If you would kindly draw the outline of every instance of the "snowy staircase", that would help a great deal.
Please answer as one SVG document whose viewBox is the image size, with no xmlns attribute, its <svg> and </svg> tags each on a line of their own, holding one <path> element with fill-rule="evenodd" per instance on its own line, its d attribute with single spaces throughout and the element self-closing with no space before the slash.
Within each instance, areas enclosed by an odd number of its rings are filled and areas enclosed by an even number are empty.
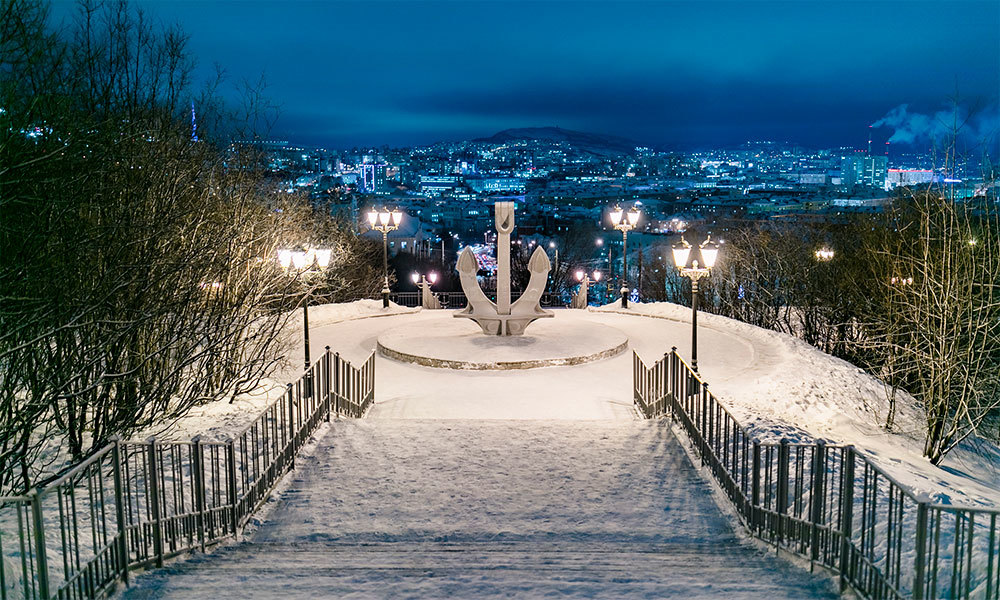
<svg viewBox="0 0 1000 600">
<path fill-rule="evenodd" d="M 372 420 L 336 422 L 313 455 L 300 460 L 291 484 L 257 530 L 240 543 L 195 556 L 139 578 L 125 594 L 125 598 L 418 597 L 564 597 L 823 598 L 837 597 L 831 581 L 788 563 L 737 536 L 731 517 L 724 516 L 713 502 L 710 486 L 698 475 L 664 423 L 655 421 L 430 421 Z"/>
</svg>

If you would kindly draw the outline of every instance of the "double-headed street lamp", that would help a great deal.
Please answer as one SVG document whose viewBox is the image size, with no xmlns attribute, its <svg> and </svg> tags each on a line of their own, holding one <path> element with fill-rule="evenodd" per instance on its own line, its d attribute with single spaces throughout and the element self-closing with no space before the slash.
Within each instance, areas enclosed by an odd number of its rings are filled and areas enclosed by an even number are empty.
<svg viewBox="0 0 1000 600">
<path fill-rule="evenodd" d="M 431 287 L 438 279 L 437 273 L 433 272 L 426 275 L 416 272 L 411 273 L 411 281 L 421 290 L 421 307 L 427 309 L 436 309 L 441 308 L 440 303 L 431 291 Z"/>
<path fill-rule="evenodd" d="M 623 259 L 622 282 L 621 292 L 622 296 L 621 304 L 622 308 L 628 308 L 628 301 L 629 289 L 627 281 L 627 233 L 634 228 L 638 222 L 640 215 L 640 211 L 633 205 L 626 213 L 621 207 L 616 205 L 614 209 L 610 212 L 610 217 L 615 229 L 620 230 L 623 234 Z"/>
<path fill-rule="evenodd" d="M 281 249 L 277 251 L 278 265 L 287 272 L 304 277 L 323 271 L 329 266 L 332 250 L 328 249 L 316 249 L 312 248 L 304 251 L 287 249 Z M 309 298 L 312 290 L 308 288 L 303 303 L 304 358 L 305 371 L 307 378 L 311 367 L 309 333 L 308 308 Z M 310 394 L 312 389 L 311 382 L 306 386 Z"/>
<path fill-rule="evenodd" d="M 370 224 L 372 228 L 382 233 L 383 245 L 383 256 L 384 286 L 382 290 L 383 302 L 383 308 L 389 308 L 389 288 L 387 264 L 387 236 L 389 232 L 396 230 L 399 226 L 402 219 L 403 213 L 397 209 L 390 210 L 383 207 L 381 210 L 371 209 L 367 215 Z"/>
<path fill-rule="evenodd" d="M 580 282 L 580 288 L 578 292 L 574 297 L 572 307 L 580 309 L 585 309 L 588 304 L 588 289 L 591 279 L 591 275 L 589 275 L 583 270 L 577 270 L 575 274 L 576 279 Z M 593 280 L 595 284 L 599 281 L 602 275 L 600 271 L 595 270 L 592 274 Z"/>
<path fill-rule="evenodd" d="M 694 260 L 691 267 L 687 267 L 688 260 L 692 249 L 691 245 L 682 237 L 681 242 L 673 246 L 672 251 L 675 264 L 679 271 L 681 276 L 690 278 L 692 283 L 692 347 L 691 351 L 692 369 L 698 373 L 697 358 L 697 313 L 699 286 L 699 279 L 709 275 L 716 262 L 719 250 L 718 245 L 709 237 L 699 247 L 703 266 L 700 266 L 698 260 Z"/>
</svg>

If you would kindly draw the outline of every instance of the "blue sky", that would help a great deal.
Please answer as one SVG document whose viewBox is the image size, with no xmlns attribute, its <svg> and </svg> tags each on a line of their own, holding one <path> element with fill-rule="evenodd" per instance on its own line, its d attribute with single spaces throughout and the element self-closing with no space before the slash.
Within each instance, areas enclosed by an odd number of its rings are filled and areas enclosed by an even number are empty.
<svg viewBox="0 0 1000 600">
<path fill-rule="evenodd" d="M 141 0 L 135 3 L 166 24 L 179 23 L 190 36 L 190 48 L 199 61 L 199 77 L 206 78 L 216 62 L 225 68 L 230 81 L 267 79 L 269 96 L 282 106 L 274 137 L 327 146 L 418 144 L 489 135 L 504 128 L 547 125 L 620 135 L 662 148 L 691 148 L 735 144 L 747 139 L 782 139 L 813 146 L 859 145 L 867 137 L 867 127 L 903 103 L 915 114 L 937 112 L 956 90 L 994 122 L 1000 85 L 1000 2 L 754 2 L 387 2 L 284 2 Z"/>
</svg>

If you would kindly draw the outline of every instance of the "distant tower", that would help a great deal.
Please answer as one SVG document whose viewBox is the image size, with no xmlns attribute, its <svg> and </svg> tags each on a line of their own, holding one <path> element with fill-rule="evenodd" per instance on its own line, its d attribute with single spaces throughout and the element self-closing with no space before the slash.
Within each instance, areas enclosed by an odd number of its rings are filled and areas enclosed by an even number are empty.
<svg viewBox="0 0 1000 600">
<path fill-rule="evenodd" d="M 191 105 L 191 139 L 196 142 L 198 141 L 197 130 L 196 116 L 194 104 L 192 100 Z"/>
<path fill-rule="evenodd" d="M 869 125 L 868 146 L 868 153 L 869 157 L 871 155 L 872 137 L 872 132 L 873 126 Z"/>
</svg>

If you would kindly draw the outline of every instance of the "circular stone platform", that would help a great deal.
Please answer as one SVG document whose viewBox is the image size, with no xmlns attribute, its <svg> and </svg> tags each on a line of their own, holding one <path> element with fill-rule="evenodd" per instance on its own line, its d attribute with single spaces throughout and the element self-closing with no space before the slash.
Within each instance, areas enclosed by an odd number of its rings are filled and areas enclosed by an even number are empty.
<svg viewBox="0 0 1000 600">
<path fill-rule="evenodd" d="M 538 320 L 529 325 L 524 336 L 486 336 L 472 320 L 452 318 L 449 310 L 440 320 L 403 326 L 386 331 L 377 338 L 377 350 L 381 355 L 399 361 L 440 368 L 471 370 L 508 370 L 573 365 L 605 359 L 621 353 L 628 347 L 628 337 L 617 329 L 600 324 L 575 322 L 571 325 L 561 321 L 558 314 L 554 318 Z"/>
</svg>

